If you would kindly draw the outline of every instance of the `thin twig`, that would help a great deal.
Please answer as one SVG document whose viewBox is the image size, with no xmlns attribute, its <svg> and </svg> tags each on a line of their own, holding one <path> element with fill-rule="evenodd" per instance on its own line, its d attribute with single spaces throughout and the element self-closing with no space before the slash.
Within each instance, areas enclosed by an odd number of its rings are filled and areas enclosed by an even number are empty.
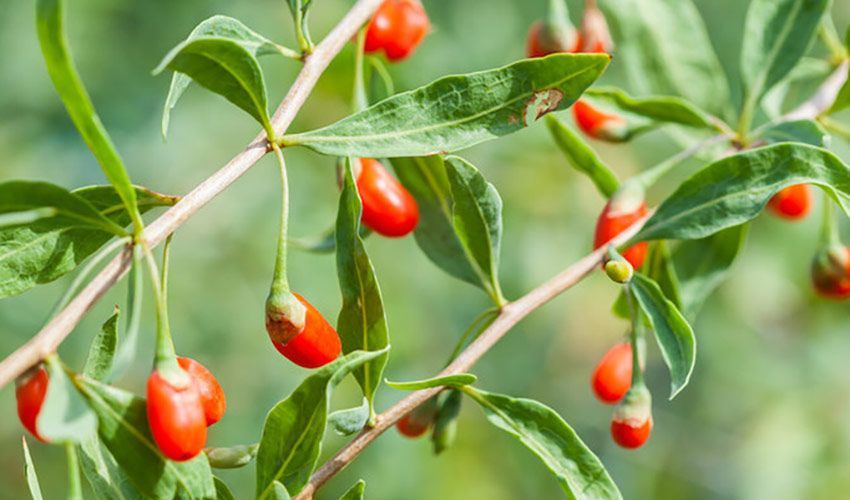
<svg viewBox="0 0 850 500">
<path fill-rule="evenodd" d="M 94 279 L 56 316 L 25 344 L 0 362 L 0 387 L 4 386 L 32 366 L 56 350 L 61 343 L 91 308 L 127 271 L 132 261 L 130 248 L 126 248 L 121 254 L 108 263 Z M 352 8 L 306 59 L 303 67 L 283 100 L 273 115 L 272 124 L 277 135 L 283 134 L 291 123 L 311 92 L 320 76 L 334 57 L 370 17 L 380 4 L 382 0 L 359 0 Z M 268 152 L 265 133 L 261 133 L 243 150 L 218 171 L 199 185 L 147 227 L 140 239 L 150 248 L 155 247 L 206 204 L 223 191 Z"/>
<path fill-rule="evenodd" d="M 468 372 L 473 365 L 500 340 L 521 320 L 544 304 L 575 285 L 600 265 L 608 247 L 602 247 L 579 260 L 557 275 L 514 302 L 507 303 L 489 327 L 475 340 L 450 364 L 437 376 L 445 376 Z M 373 441 L 402 417 L 439 392 L 444 388 L 438 387 L 413 392 L 391 407 L 377 416 L 374 427 L 365 429 L 346 445 L 312 475 L 308 484 L 295 496 L 294 500 L 311 500 L 317 489 L 349 464 Z M 612 240 L 611 244 L 617 246 L 627 241 L 638 232 L 651 215 L 651 213 L 632 225 L 625 231 Z"/>
</svg>

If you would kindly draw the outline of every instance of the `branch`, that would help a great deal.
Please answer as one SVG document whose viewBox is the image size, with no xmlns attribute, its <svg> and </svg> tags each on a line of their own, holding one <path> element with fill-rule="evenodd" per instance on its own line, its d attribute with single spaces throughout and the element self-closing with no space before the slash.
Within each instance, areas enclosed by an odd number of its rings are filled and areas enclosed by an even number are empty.
<svg viewBox="0 0 850 500">
<path fill-rule="evenodd" d="M 127 248 L 102 269 L 96 277 L 58 314 L 33 337 L 0 363 L 0 387 L 4 386 L 49 354 L 53 353 L 95 303 L 126 273 L 131 263 L 131 251 Z M 378 7 L 382 0 L 359 0 L 306 59 L 305 64 L 272 117 L 272 125 L 277 135 L 283 134 L 291 123 L 313 89 L 318 79 L 332 60 Z M 148 226 L 141 236 L 142 242 L 151 248 L 155 247 L 205 205 L 229 186 L 266 154 L 267 150 L 265 133 L 261 133 L 244 149 L 219 170 L 204 181 Z"/>
<path fill-rule="evenodd" d="M 607 251 L 606 245 L 587 255 L 557 275 L 514 302 L 505 305 L 493 323 L 475 340 L 447 367 L 436 376 L 445 376 L 468 372 L 473 365 L 500 340 L 521 320 L 544 304 L 577 284 L 598 267 Z M 318 488 L 353 461 L 368 445 L 405 415 L 430 398 L 438 394 L 443 388 L 437 387 L 413 392 L 391 407 L 377 416 L 375 426 L 365 429 L 315 472 L 306 486 L 292 500 L 310 500 Z M 652 214 L 651 213 L 636 222 L 611 241 L 611 245 L 618 246 L 626 242 L 640 230 Z"/>
</svg>

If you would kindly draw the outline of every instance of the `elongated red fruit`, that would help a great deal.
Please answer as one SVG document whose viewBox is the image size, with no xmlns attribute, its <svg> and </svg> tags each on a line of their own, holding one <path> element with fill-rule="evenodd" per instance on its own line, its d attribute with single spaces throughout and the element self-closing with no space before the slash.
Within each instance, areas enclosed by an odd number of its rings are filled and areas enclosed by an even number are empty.
<svg viewBox="0 0 850 500">
<path fill-rule="evenodd" d="M 615 404 L 623 398 L 631 386 L 632 370 L 632 354 L 631 343 L 623 342 L 615 345 L 603 356 L 593 373 L 591 383 L 594 394 L 601 401 L 608 404 Z"/>
<path fill-rule="evenodd" d="M 301 331 L 285 343 L 276 340 L 276 327 L 267 314 L 266 326 L 275 348 L 288 359 L 294 363 L 305 368 L 318 368 L 336 359 L 341 351 L 341 343 L 337 332 L 317 310 L 305 299 L 301 295 L 292 293 L 306 308 L 304 327 Z"/>
<path fill-rule="evenodd" d="M 616 195 L 607 203 L 599 217 L 596 227 L 594 241 L 594 250 L 602 247 L 642 217 L 647 214 L 648 210 L 644 200 L 631 197 L 620 198 Z M 634 245 L 622 252 L 623 257 L 637 270 L 645 261 L 648 250 L 648 242 L 642 242 Z"/>
<path fill-rule="evenodd" d="M 204 411 L 207 426 L 211 426 L 220 420 L 223 416 L 226 410 L 226 400 L 224 392 L 219 383 L 209 370 L 200 363 L 190 358 L 182 357 L 178 357 L 178 363 L 191 377 L 197 388 Z"/>
<path fill-rule="evenodd" d="M 46 395 L 49 380 L 47 372 L 43 365 L 28 372 L 18 379 L 15 392 L 17 403 L 17 410 L 19 418 L 24 427 L 36 438 L 42 442 L 48 442 L 37 432 L 37 419 L 43 405 Z"/>
<path fill-rule="evenodd" d="M 621 447 L 629 449 L 635 449 L 641 447 L 649 438 L 653 425 L 651 406 L 651 395 L 646 387 L 641 382 L 629 390 L 622 402 L 618 404 L 613 413 L 610 429 L 613 440 Z"/>
<path fill-rule="evenodd" d="M 641 447 L 648 439 L 651 433 L 653 422 L 651 417 L 643 421 L 623 420 L 612 420 L 610 429 L 613 440 L 621 447 L 629 449 L 635 449 Z"/>
<path fill-rule="evenodd" d="M 154 370 L 148 378 L 147 387 L 147 414 L 149 426 L 155 442 L 164 456 L 175 461 L 184 461 L 192 459 L 202 451 L 206 443 L 207 427 L 203 404 L 196 385 L 188 376 L 182 384 L 174 385 L 161 375 L 159 371 Z"/>
<path fill-rule="evenodd" d="M 627 139 L 629 136 L 628 124 L 624 118 L 616 114 L 604 112 L 596 107 L 586 100 L 580 99 L 573 104 L 572 109 L 575 121 L 579 128 L 588 136 L 595 139 L 612 142 L 621 142 Z"/>
<path fill-rule="evenodd" d="M 413 438 L 420 437 L 430 429 L 434 422 L 438 408 L 436 397 L 432 397 L 403 417 L 396 423 L 396 427 L 399 433 L 406 437 Z"/>
<path fill-rule="evenodd" d="M 399 237 L 407 235 L 415 229 L 419 220 L 419 210 L 416 201 L 403 185 L 379 162 L 373 159 L 360 159 L 361 168 L 356 183 L 363 204 L 362 223 L 382 235 L 390 237 Z"/>
<path fill-rule="evenodd" d="M 836 244 L 821 249 L 813 259 L 811 267 L 811 277 L 813 286 L 816 292 L 823 297 L 840 300 L 850 298 L 850 248 Z"/>
<path fill-rule="evenodd" d="M 774 195 L 768 203 L 768 207 L 772 213 L 780 217 L 791 220 L 798 220 L 804 218 L 809 213 L 812 204 L 811 197 L 811 192 L 809 186 L 805 184 L 798 184 L 784 188 Z"/>
<path fill-rule="evenodd" d="M 385 0 L 375 13 L 367 28 L 365 43 L 365 52 L 370 53 L 383 51 L 389 60 L 395 62 L 405 59 L 413 53 L 430 30 L 430 22 L 424 8 L 419 0 Z"/>
<path fill-rule="evenodd" d="M 565 33 L 556 27 L 549 25 L 544 21 L 538 20 L 531 25 L 527 36 L 526 54 L 530 58 L 542 57 L 553 53 L 570 52 L 577 52 L 580 46 L 580 39 L 576 31 L 570 27 L 569 31 Z"/>
</svg>

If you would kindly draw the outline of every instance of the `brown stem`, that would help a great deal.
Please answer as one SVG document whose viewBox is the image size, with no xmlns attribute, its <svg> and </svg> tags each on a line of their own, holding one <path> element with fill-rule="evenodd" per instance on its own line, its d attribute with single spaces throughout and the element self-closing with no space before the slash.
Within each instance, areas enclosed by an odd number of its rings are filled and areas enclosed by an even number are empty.
<svg viewBox="0 0 850 500">
<path fill-rule="evenodd" d="M 541 306 L 578 283 L 599 265 L 607 250 L 607 246 L 594 251 L 573 264 L 557 275 L 514 302 L 506 304 L 491 325 L 475 340 L 448 366 L 438 376 L 445 376 L 466 372 L 522 319 Z M 439 392 L 444 388 L 438 387 L 413 392 L 391 407 L 377 416 L 374 427 L 366 428 L 312 475 L 308 484 L 295 496 L 293 500 L 311 500 L 316 490 L 355 459 L 367 446 L 386 430 L 393 426 L 399 419 Z M 625 242 L 637 233 L 651 215 L 651 213 L 635 223 L 610 242 L 616 246 Z"/>
<path fill-rule="evenodd" d="M 113 259 L 69 304 L 26 343 L 0 362 L 0 387 L 4 386 L 55 350 L 96 302 L 127 272 L 131 261 L 131 251 L 126 250 Z M 293 84 L 273 115 L 272 124 L 275 132 L 278 136 L 282 135 L 293 120 L 329 63 L 378 7 L 382 0 L 359 0 L 306 59 L 304 65 Z M 224 190 L 268 152 L 265 133 L 260 133 L 250 144 L 213 175 L 205 180 L 147 227 L 140 239 L 151 248 L 155 247 L 205 205 Z"/>
</svg>

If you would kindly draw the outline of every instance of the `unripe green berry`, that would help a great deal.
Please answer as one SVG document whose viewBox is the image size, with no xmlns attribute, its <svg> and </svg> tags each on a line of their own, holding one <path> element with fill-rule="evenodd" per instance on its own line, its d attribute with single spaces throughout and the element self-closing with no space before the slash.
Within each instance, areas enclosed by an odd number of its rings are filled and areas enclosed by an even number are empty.
<svg viewBox="0 0 850 500">
<path fill-rule="evenodd" d="M 613 259 L 605 263 L 605 271 L 608 277 L 614 282 L 623 284 L 627 283 L 631 280 L 634 273 L 634 270 L 631 264 L 627 260 Z"/>
</svg>

